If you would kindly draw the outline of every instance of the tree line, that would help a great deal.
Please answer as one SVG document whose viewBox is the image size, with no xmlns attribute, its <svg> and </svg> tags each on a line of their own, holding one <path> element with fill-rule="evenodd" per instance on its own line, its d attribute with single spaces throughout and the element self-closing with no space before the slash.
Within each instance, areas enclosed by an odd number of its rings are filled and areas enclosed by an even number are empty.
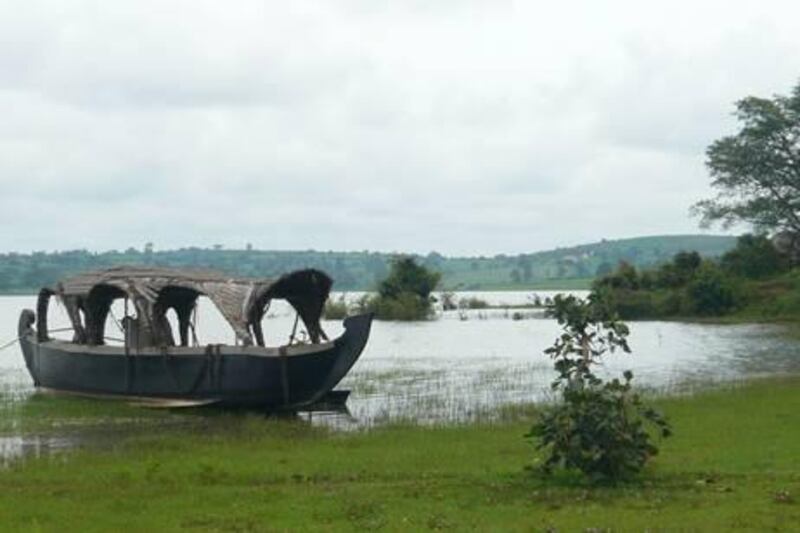
<svg viewBox="0 0 800 533">
<path fill-rule="evenodd" d="M 123 251 L 92 252 L 85 250 L 0 254 L 0 292 L 9 293 L 33 292 L 70 274 L 119 265 L 150 265 L 181 268 L 205 268 L 223 271 L 234 276 L 262 278 L 273 277 L 292 270 L 312 267 L 326 271 L 335 279 L 335 290 L 376 290 L 380 282 L 388 275 L 392 259 L 399 254 L 370 252 L 300 251 L 274 251 L 256 250 L 249 246 L 244 249 L 225 249 L 218 245 L 207 248 L 195 247 L 158 251 L 149 243 L 142 249 L 129 248 Z M 441 288 L 452 290 L 507 289 L 522 289 L 535 287 L 537 283 L 550 280 L 588 280 L 611 271 L 618 262 L 623 260 L 640 268 L 663 263 L 681 249 L 695 249 L 709 257 L 718 256 L 732 247 L 735 239 L 731 237 L 697 236 L 678 236 L 647 237 L 619 240 L 607 240 L 597 243 L 527 254 L 462 257 L 446 257 L 434 251 L 424 255 L 402 254 L 414 258 L 416 262 L 442 275 Z"/>
</svg>

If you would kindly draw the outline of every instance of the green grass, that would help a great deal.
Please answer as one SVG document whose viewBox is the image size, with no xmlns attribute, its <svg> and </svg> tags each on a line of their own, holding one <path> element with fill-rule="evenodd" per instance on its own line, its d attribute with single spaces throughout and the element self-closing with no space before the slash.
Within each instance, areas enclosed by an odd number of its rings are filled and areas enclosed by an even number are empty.
<svg viewBox="0 0 800 533">
<path fill-rule="evenodd" d="M 42 394 L 37 394 L 23 401 L 13 400 L 0 402 L 0 436 L 12 434 L 30 434 L 45 435 L 62 431 L 71 428 L 78 430 L 94 427 L 103 428 L 150 424 L 163 424 L 167 422 L 197 418 L 175 411 L 148 409 L 133 406 L 123 402 L 111 401 L 100 401 L 74 396 Z"/>
<path fill-rule="evenodd" d="M 621 531 L 657 531 L 790 530 L 800 523 L 800 378 L 763 380 L 682 397 L 657 400 L 674 425 L 675 437 L 662 443 L 662 452 L 639 481 L 616 487 L 593 488 L 572 475 L 543 481 L 526 469 L 537 458 L 532 446 L 522 438 L 530 421 L 517 419 L 501 424 L 430 428 L 395 426 L 363 433 L 338 433 L 297 422 L 263 419 L 254 415 L 222 415 L 223 424 L 197 425 L 178 431 L 145 430 L 119 445 L 104 449 L 94 448 L 20 462 L 0 473 L 0 523 L 5 530 L 56 531 L 105 531 L 202 530 L 227 531 L 334 530 L 539 530 L 582 531 L 593 528 Z M 86 408 L 74 407 L 87 417 Z"/>
</svg>

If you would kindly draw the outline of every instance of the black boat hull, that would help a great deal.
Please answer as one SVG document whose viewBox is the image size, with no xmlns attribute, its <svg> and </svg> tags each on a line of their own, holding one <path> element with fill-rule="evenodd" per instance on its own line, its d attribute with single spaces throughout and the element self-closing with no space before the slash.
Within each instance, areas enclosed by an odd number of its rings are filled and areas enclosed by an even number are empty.
<svg viewBox="0 0 800 533">
<path fill-rule="evenodd" d="M 243 347 L 216 345 L 195 348 L 169 347 L 132 351 L 122 347 L 81 345 L 55 340 L 38 342 L 32 326 L 34 319 L 32 311 L 23 311 L 20 321 L 20 343 L 28 369 L 37 387 L 72 393 L 169 402 L 188 405 L 213 403 L 230 406 L 264 407 L 270 409 L 295 409 L 315 403 L 333 389 L 356 362 L 365 347 L 371 327 L 372 315 L 349 316 L 344 322 L 345 332 L 333 342 L 277 348 Z"/>
</svg>

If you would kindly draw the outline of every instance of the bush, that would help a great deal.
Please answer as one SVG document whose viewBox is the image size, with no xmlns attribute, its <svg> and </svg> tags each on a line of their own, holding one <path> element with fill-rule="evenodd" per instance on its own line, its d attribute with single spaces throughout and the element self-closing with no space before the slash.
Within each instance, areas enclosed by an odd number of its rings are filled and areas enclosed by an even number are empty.
<svg viewBox="0 0 800 533">
<path fill-rule="evenodd" d="M 379 284 L 377 295 L 362 299 L 358 305 L 364 311 L 374 312 L 377 318 L 383 320 L 399 320 L 406 321 L 430 319 L 434 315 L 432 293 L 441 278 L 441 273 L 433 272 L 418 264 L 411 257 L 398 257 L 392 261 L 389 276 Z"/>
<path fill-rule="evenodd" d="M 654 274 L 654 288 L 679 288 L 684 286 L 691 280 L 695 273 L 702 263 L 702 258 L 696 251 L 690 252 L 683 251 L 678 253 L 673 257 L 672 261 L 663 265 L 656 270 Z"/>
<path fill-rule="evenodd" d="M 710 261 L 703 261 L 697 252 L 680 252 L 669 262 L 655 269 L 638 272 L 629 265 L 623 264 L 612 274 L 596 281 L 593 285 L 594 292 L 602 297 L 604 301 L 624 319 L 640 319 L 698 315 L 703 316 L 719 316 L 735 310 L 745 299 L 737 281 Z"/>
<path fill-rule="evenodd" d="M 409 293 L 417 295 L 423 299 L 429 299 L 431 292 L 437 287 L 442 275 L 416 263 L 412 257 L 400 256 L 392 260 L 388 277 L 379 283 L 378 293 L 381 298 L 394 298 L 399 296 L 403 293 Z"/>
<path fill-rule="evenodd" d="M 791 265 L 788 257 L 781 255 L 769 239 L 764 235 L 745 234 L 738 238 L 736 247 L 722 256 L 720 265 L 729 274 L 752 279 L 759 279 L 769 277 L 789 270 Z"/>
<path fill-rule="evenodd" d="M 658 315 L 653 302 L 653 296 L 651 292 L 647 291 L 638 291 L 627 289 L 622 289 L 612 290 L 605 288 L 595 289 L 595 294 L 602 298 L 622 319 L 631 319 L 652 318 Z"/>
<path fill-rule="evenodd" d="M 462 309 L 487 309 L 489 306 L 488 302 L 479 298 L 473 296 L 468 298 L 462 298 L 459 302 L 458 308 Z"/>
<path fill-rule="evenodd" d="M 593 285 L 595 288 L 606 287 L 614 289 L 624 289 L 635 290 L 639 288 L 639 277 L 636 268 L 632 265 L 622 260 L 615 271 L 596 280 Z"/>
<path fill-rule="evenodd" d="M 430 300 L 421 298 L 420 296 L 409 292 L 404 292 L 396 295 L 395 297 L 389 298 L 378 296 L 373 297 L 368 304 L 368 309 L 375 314 L 376 318 L 383 320 L 410 321 L 430 319 L 433 315 L 433 309 Z"/>
<path fill-rule="evenodd" d="M 457 310 L 458 306 L 455 300 L 455 293 L 448 291 L 440 293 L 440 299 L 442 306 L 443 311 L 448 311 Z"/>
<path fill-rule="evenodd" d="M 561 392 L 561 402 L 542 411 L 527 437 L 537 439 L 537 449 L 546 450 L 547 456 L 541 467 L 543 473 L 550 474 L 555 468 L 576 469 L 592 480 L 614 482 L 628 478 L 640 472 L 648 460 L 659 452 L 647 429 L 648 424 L 666 438 L 672 433 L 669 424 L 657 411 L 644 405 L 638 394 L 633 392 L 631 385 L 633 374 L 629 371 L 623 372 L 623 380 L 615 379 L 605 382 L 594 374 L 592 367 L 601 362 L 603 354 L 620 350 L 631 352 L 627 343 L 628 327 L 612 314 L 607 303 L 594 294 L 585 302 L 571 296 L 557 296 L 547 312 L 562 326 L 563 332 L 552 347 L 545 351 L 553 360 L 558 376 L 552 385 L 553 390 Z"/>
<path fill-rule="evenodd" d="M 740 290 L 734 280 L 728 276 L 712 263 L 706 262 L 700 267 L 692 280 L 686 287 L 686 294 L 688 306 L 688 311 L 692 314 L 707 316 L 720 316 L 736 308 L 740 300 Z"/>
<path fill-rule="evenodd" d="M 334 301 L 330 299 L 326 301 L 323 311 L 323 318 L 330 320 L 340 320 L 345 318 L 348 314 L 348 306 L 343 295 L 338 300 Z"/>
</svg>

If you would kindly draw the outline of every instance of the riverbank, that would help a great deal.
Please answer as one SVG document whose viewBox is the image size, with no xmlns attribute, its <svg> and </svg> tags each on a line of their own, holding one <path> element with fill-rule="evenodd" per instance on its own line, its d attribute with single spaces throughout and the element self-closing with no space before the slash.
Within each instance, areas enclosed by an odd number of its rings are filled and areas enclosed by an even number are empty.
<svg viewBox="0 0 800 533">
<path fill-rule="evenodd" d="M 488 282 L 471 284 L 467 287 L 460 285 L 450 288 L 445 284 L 444 291 L 455 291 L 461 293 L 499 291 L 497 292 L 542 291 L 567 291 L 590 290 L 593 278 L 570 278 L 568 279 L 545 279 L 531 282 L 511 283 L 502 282 L 498 283 Z M 0 289 L 0 296 L 37 296 L 39 288 L 21 288 L 17 290 Z M 334 286 L 334 293 L 365 292 L 358 290 L 338 290 Z"/>
<path fill-rule="evenodd" d="M 434 428 L 395 426 L 366 432 L 338 433 L 296 421 L 266 420 L 254 415 L 227 415 L 224 425 L 196 423 L 180 431 L 160 431 L 154 425 L 118 444 L 18 462 L 0 473 L 0 521 L 11 530 L 253 530 L 316 529 L 333 530 L 378 529 L 396 530 L 425 529 L 583 530 L 587 528 L 640 531 L 645 529 L 732 530 L 789 529 L 800 522 L 800 456 L 797 452 L 800 431 L 800 377 L 755 381 L 683 397 L 658 399 L 658 406 L 671 418 L 676 436 L 662 443 L 662 452 L 639 482 L 614 488 L 592 488 L 569 476 L 543 481 L 525 468 L 534 464 L 536 452 L 522 437 L 530 425 L 530 413 L 522 409 L 504 423 Z"/>
<path fill-rule="evenodd" d="M 747 279 L 727 276 L 719 272 L 704 278 L 673 287 L 649 287 L 641 281 L 651 276 L 650 272 L 638 273 L 628 267 L 612 276 L 601 279 L 597 284 L 607 300 L 617 311 L 624 320 L 663 320 L 693 322 L 745 323 L 771 323 L 800 324 L 800 268 L 763 279 Z"/>
</svg>

